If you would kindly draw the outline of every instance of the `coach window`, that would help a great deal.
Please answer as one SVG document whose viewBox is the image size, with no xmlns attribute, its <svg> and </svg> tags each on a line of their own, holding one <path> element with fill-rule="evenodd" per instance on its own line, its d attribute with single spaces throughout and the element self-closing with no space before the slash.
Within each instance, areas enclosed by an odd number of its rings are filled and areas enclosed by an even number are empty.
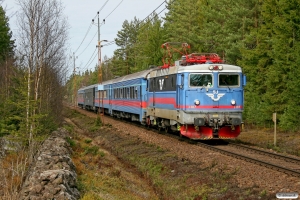
<svg viewBox="0 0 300 200">
<path fill-rule="evenodd" d="M 130 97 L 129 88 L 126 88 L 127 98 L 128 100 Z"/>
<path fill-rule="evenodd" d="M 135 88 L 134 95 L 134 99 L 138 99 L 138 91 L 136 86 Z"/>
<path fill-rule="evenodd" d="M 212 75 L 210 74 L 190 74 L 190 80 L 189 78 L 190 87 L 203 87 L 203 86 L 205 87 L 209 85 L 212 85 Z"/>
</svg>

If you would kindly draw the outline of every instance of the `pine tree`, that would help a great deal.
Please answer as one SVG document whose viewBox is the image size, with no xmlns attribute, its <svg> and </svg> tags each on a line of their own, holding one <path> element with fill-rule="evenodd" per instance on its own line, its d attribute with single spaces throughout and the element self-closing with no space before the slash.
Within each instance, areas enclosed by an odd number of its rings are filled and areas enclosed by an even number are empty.
<svg viewBox="0 0 300 200">
<path fill-rule="evenodd" d="M 270 28 L 272 31 L 272 36 L 270 41 L 272 45 L 272 49 L 269 53 L 272 58 L 273 62 L 269 69 L 267 76 L 267 83 L 266 100 L 269 104 L 268 108 L 269 112 L 278 112 L 281 126 L 287 129 L 294 129 L 300 127 L 296 116 L 300 115 L 300 110 L 298 106 L 300 102 L 299 97 L 299 88 L 294 86 L 299 84 L 299 73 L 300 71 L 298 66 L 300 45 L 300 2 L 295 0 L 289 1 L 290 0 L 274 1 L 269 0 L 264 2 L 265 9 L 264 16 L 270 24 Z M 281 114 L 285 117 L 281 119 Z"/>
<path fill-rule="evenodd" d="M 114 52 L 114 57 L 112 60 L 113 65 L 116 71 L 115 75 L 121 76 L 124 75 L 132 73 L 132 68 L 134 68 L 135 64 L 133 52 L 133 48 L 136 43 L 137 39 L 138 30 L 140 21 L 139 20 L 135 18 L 134 20 L 129 23 L 126 19 L 122 26 L 122 30 L 117 32 L 117 37 L 115 40 L 116 45 L 120 47 Z"/>
<path fill-rule="evenodd" d="M 144 70 L 149 68 L 150 65 L 154 65 L 158 66 L 162 65 L 162 56 L 161 45 L 164 43 L 163 38 L 164 32 L 161 19 L 154 13 L 146 22 L 140 24 L 140 28 L 139 29 L 137 38 L 137 42 L 134 46 L 134 56 L 136 65 L 133 71 L 135 72 Z"/>
<path fill-rule="evenodd" d="M 8 19 L 6 16 L 6 14 L 1 5 L 0 7 L 0 61 L 4 61 L 14 56 L 14 42 L 12 39 L 12 33 L 10 30 L 9 26 Z"/>
<path fill-rule="evenodd" d="M 169 11 L 166 15 L 164 24 L 165 34 L 164 38 L 165 42 L 178 42 L 183 43 L 185 42 L 191 45 L 191 52 L 198 52 L 202 50 L 201 42 L 199 40 L 199 34 L 202 34 L 201 30 L 203 23 L 204 18 L 200 8 L 205 5 L 201 0 L 173 0 L 168 6 Z M 176 59 L 178 58 L 173 58 Z"/>
</svg>

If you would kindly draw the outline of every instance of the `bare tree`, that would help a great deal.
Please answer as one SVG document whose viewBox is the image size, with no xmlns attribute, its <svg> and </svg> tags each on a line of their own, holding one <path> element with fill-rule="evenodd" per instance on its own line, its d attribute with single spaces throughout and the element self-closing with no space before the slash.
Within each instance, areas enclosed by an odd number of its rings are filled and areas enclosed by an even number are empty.
<svg viewBox="0 0 300 200">
<path fill-rule="evenodd" d="M 51 106 L 49 106 L 50 99 L 55 98 L 59 98 L 58 93 L 62 95 L 60 91 L 58 92 L 54 90 L 60 90 L 62 77 L 61 72 L 63 70 L 66 58 L 66 50 L 68 25 L 66 19 L 63 14 L 63 7 L 60 1 L 56 0 L 17 0 L 22 10 L 18 16 L 19 36 L 18 40 L 19 44 L 18 49 L 24 55 L 21 57 L 25 58 L 24 63 L 27 68 L 27 91 L 26 114 L 26 130 L 29 137 L 29 143 L 33 142 L 33 136 L 37 133 L 38 119 L 43 115 L 48 115 L 51 111 Z"/>
</svg>

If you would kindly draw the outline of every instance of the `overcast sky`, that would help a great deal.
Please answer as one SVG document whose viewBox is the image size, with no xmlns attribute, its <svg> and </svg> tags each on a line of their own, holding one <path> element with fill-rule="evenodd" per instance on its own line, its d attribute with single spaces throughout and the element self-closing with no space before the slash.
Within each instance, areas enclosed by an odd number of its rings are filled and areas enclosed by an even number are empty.
<svg viewBox="0 0 300 200">
<path fill-rule="evenodd" d="M 71 56 L 75 51 L 76 61 L 76 65 L 81 72 L 90 69 L 94 70 L 94 68 L 97 63 L 97 51 L 95 52 L 98 39 L 98 31 L 97 24 L 95 24 L 88 30 L 92 23 L 92 19 L 95 18 L 95 22 L 97 22 L 97 12 L 100 11 L 100 25 L 105 17 L 105 24 L 102 24 L 100 28 L 100 39 L 103 40 L 113 41 L 117 36 L 117 32 L 122 29 L 122 25 L 125 20 L 132 21 L 135 17 L 140 20 L 144 19 L 156 9 L 156 13 L 161 13 L 159 16 L 163 17 L 166 11 L 166 5 L 164 0 L 61 0 L 65 8 L 64 12 L 70 26 L 69 33 L 70 52 L 67 53 Z M 2 5 L 5 10 L 7 15 L 10 19 L 10 27 L 13 32 L 14 38 L 18 30 L 16 23 L 16 12 L 18 12 L 18 5 L 16 0 L 4 0 Z M 116 49 L 116 45 L 112 45 L 101 48 L 102 60 L 105 55 L 109 57 L 113 56 L 113 51 Z M 74 69 L 70 69 L 71 73 Z"/>
</svg>

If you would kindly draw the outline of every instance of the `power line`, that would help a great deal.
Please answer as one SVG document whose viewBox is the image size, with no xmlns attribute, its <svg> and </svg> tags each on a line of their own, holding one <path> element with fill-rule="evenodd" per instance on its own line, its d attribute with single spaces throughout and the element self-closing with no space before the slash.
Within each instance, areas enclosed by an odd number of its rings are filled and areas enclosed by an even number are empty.
<svg viewBox="0 0 300 200">
<path fill-rule="evenodd" d="M 122 1 L 112 10 L 113 11 L 109 13 L 104 19 L 108 18 L 119 6 L 123 1 L 124 0 L 120 0 Z"/>
<path fill-rule="evenodd" d="M 120 5 L 123 1 L 124 0 L 121 0 L 121 2 L 107 15 L 104 19 L 104 21 L 100 24 L 100 28 L 102 26 L 105 21 L 105 19 L 109 17 Z M 84 52 L 91 43 L 92 41 L 95 37 L 97 33 L 96 31 L 96 33 L 90 42 L 87 46 L 83 51 L 82 53 L 81 51 L 80 56 L 83 52 L 84 53 Z M 105 6 L 109 0 L 107 0 L 104 4 L 100 9 L 98 12 L 100 12 Z M 107 44 L 101 46 L 108 46 L 113 44 L 115 43 L 114 41 Z M 99 15 L 97 15 L 92 19 L 96 20 L 94 19 Z M 90 61 L 89 59 L 88 64 Z"/>
<path fill-rule="evenodd" d="M 141 23 L 147 19 L 157 10 L 165 3 L 167 2 L 165 1 L 163 1 L 157 8 L 150 13 L 150 14 L 137 24 L 138 27 Z M 102 26 L 106 19 L 119 7 L 124 0 L 121 0 L 117 6 L 103 19 L 103 23 L 99 26 Z M 93 56 L 95 57 L 93 58 L 94 60 L 96 56 L 94 56 L 96 49 L 87 63 L 84 68 L 85 68 L 84 70 L 88 67 L 89 67 L 91 63 L 90 63 Z M 103 45 L 101 45 L 101 47 L 108 46 L 115 44 L 115 41 L 112 41 Z M 95 37 L 97 33 L 96 33 L 93 38 L 87 46 L 80 54 L 80 55 L 84 53 L 88 46 L 90 45 L 92 41 Z M 103 5 L 98 12 L 102 11 L 104 7 L 105 7 L 109 0 L 107 0 Z M 163 12 L 163 11 L 168 8 L 165 7 L 164 9 L 160 11 L 157 15 L 158 15 Z M 138 29 L 140 29 L 146 25 L 145 23 L 143 26 Z M 94 20 L 98 15 L 98 14 L 93 18 Z M 149 20 L 151 21 L 155 16 L 154 16 Z M 91 26 L 90 24 L 89 31 Z M 76 52 L 78 49 L 77 47 L 77 49 Z"/>
<path fill-rule="evenodd" d="M 99 11 L 98 9 L 99 14 L 108 2 L 110 0 L 107 0 L 104 4 L 100 9 Z M 95 19 L 98 15 L 97 13 L 96 16 L 92 19 L 96 20 Z"/>
<path fill-rule="evenodd" d="M 74 52 L 76 53 L 83 43 L 86 38 L 86 37 L 90 30 L 92 26 L 92 23 L 91 23 L 83 39 L 78 47 Z M 105 6 L 108 2 L 110 0 L 107 0 L 104 4 L 100 9 L 98 12 L 100 12 Z M 85 50 L 81 53 L 79 54 L 81 55 Z M 95 20 L 95 17 L 94 18 Z"/>
<path fill-rule="evenodd" d="M 92 26 L 92 25 L 91 23 L 83 39 L 78 47 L 74 52 L 76 53 L 83 43 L 86 38 L 86 37 L 90 30 Z"/>
<path fill-rule="evenodd" d="M 94 52 L 85 66 L 84 69 L 85 70 L 89 67 L 91 63 L 90 63 L 93 57 L 94 56 L 94 58 L 95 58 L 97 54 L 95 56 L 94 55 L 95 53 L 97 49 L 96 48 Z"/>
<path fill-rule="evenodd" d="M 82 55 L 85 51 L 87 48 L 88 46 L 89 48 L 89 46 L 94 39 L 97 34 L 97 31 L 96 31 L 93 37 L 89 43 L 86 47 L 78 56 Z"/>
</svg>

